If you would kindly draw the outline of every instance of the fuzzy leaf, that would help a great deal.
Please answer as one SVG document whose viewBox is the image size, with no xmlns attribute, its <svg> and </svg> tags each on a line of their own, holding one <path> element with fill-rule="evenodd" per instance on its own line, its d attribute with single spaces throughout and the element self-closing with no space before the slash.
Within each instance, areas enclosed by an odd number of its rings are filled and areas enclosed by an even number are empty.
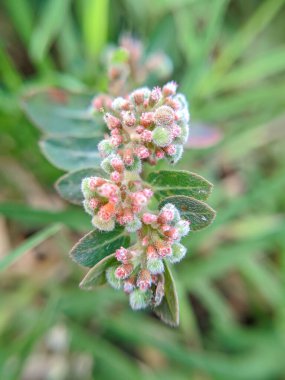
<svg viewBox="0 0 285 380">
<path fill-rule="evenodd" d="M 83 169 L 65 174 L 65 175 L 59 178 L 55 185 L 55 187 L 60 196 L 66 200 L 72 203 L 81 205 L 84 198 L 81 189 L 81 185 L 82 179 L 87 177 L 94 176 L 98 176 L 103 177 L 105 176 L 104 172 L 100 169 L 93 169 Z"/>
<path fill-rule="evenodd" d="M 51 137 L 45 139 L 40 142 L 40 146 L 47 159 L 55 166 L 66 171 L 77 170 L 85 168 L 95 167 L 99 165 L 101 160 L 99 154 L 97 146 L 101 138 L 76 138 L 72 137 L 60 138 L 55 138 Z"/>
<path fill-rule="evenodd" d="M 154 313 L 165 323 L 171 326 L 175 327 L 179 325 L 179 306 L 177 292 L 175 286 L 173 277 L 169 267 L 165 261 L 164 263 L 165 267 L 164 278 L 165 294 L 163 299 L 160 305 L 154 308 Z"/>
<path fill-rule="evenodd" d="M 99 262 L 104 258 L 109 255 L 113 253 L 117 249 L 122 246 L 126 248 L 130 245 L 130 240 L 129 236 L 125 236 L 123 228 L 117 227 L 112 231 L 108 232 L 104 232 L 96 230 L 92 231 L 83 237 L 72 249 L 70 253 L 72 259 L 80 265 L 88 267 L 92 267 Z"/>
<path fill-rule="evenodd" d="M 88 290 L 94 289 L 96 287 L 102 285 L 106 283 L 106 278 L 105 273 L 108 267 L 112 265 L 116 262 L 116 260 L 114 254 L 111 254 L 103 259 L 99 262 L 92 268 L 91 268 L 81 282 L 79 286 L 83 289 Z"/>
<path fill-rule="evenodd" d="M 171 203 L 176 206 L 180 213 L 182 218 L 188 220 L 190 223 L 190 229 L 193 231 L 199 230 L 204 228 L 211 224 L 214 219 L 216 214 L 214 210 L 209 206 L 203 202 L 197 200 L 193 198 L 182 195 L 180 196 L 173 196 L 165 198 L 160 204 L 158 208 L 162 208 L 166 203 Z"/>
<path fill-rule="evenodd" d="M 55 89 L 49 89 L 47 90 L 34 92 L 26 96 L 22 101 L 22 108 L 30 120 L 41 130 L 49 135 L 62 136 L 84 137 L 91 136 L 97 136 L 103 139 L 104 129 L 101 116 L 94 120 L 94 117 L 89 115 L 88 110 L 92 97 L 90 94 L 74 94 L 63 90 Z"/>
<path fill-rule="evenodd" d="M 151 173 L 148 177 L 148 182 L 152 185 L 155 197 L 160 201 L 166 197 L 174 195 L 185 195 L 190 196 L 199 200 L 206 200 L 209 196 L 211 192 L 212 188 L 212 184 L 202 177 L 194 173 L 186 171 L 176 171 L 162 170 L 160 171 Z"/>
</svg>

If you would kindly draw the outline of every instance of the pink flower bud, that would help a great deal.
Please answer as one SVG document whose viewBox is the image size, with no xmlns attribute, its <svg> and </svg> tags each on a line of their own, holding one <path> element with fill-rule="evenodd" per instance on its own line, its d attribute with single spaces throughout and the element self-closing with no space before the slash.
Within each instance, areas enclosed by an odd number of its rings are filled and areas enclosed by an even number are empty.
<svg viewBox="0 0 285 380">
<path fill-rule="evenodd" d="M 144 188 L 143 191 L 143 193 L 148 199 L 152 197 L 153 195 L 153 191 L 149 188 Z"/>
<path fill-rule="evenodd" d="M 163 211 L 159 214 L 158 222 L 159 221 L 160 223 L 164 223 L 171 222 L 173 220 L 174 216 L 174 211 L 172 210 L 165 210 Z"/>
<path fill-rule="evenodd" d="M 179 236 L 179 233 L 177 229 L 178 228 L 172 227 L 167 231 L 165 232 L 165 236 L 169 237 L 172 240 L 177 240 Z"/>
<path fill-rule="evenodd" d="M 115 212 L 115 208 L 114 204 L 109 202 L 103 206 L 102 205 L 99 211 L 98 214 L 99 218 L 105 221 L 108 221 L 114 216 Z"/>
<path fill-rule="evenodd" d="M 144 130 L 141 134 L 141 137 L 142 141 L 147 142 L 151 142 L 152 140 L 152 131 L 148 130 Z"/>
<path fill-rule="evenodd" d="M 118 128 L 121 124 L 120 120 L 111 114 L 110 113 L 106 113 L 104 117 L 104 121 L 105 121 L 107 125 L 110 130 L 116 128 Z"/>
<path fill-rule="evenodd" d="M 111 135 L 113 136 L 117 136 L 121 134 L 121 133 L 120 129 L 116 128 L 115 128 L 111 130 Z"/>
<path fill-rule="evenodd" d="M 131 264 L 123 264 L 117 268 L 115 272 L 115 276 L 119 279 L 124 279 L 126 278 L 132 273 L 133 269 L 133 265 Z"/>
<path fill-rule="evenodd" d="M 160 87 L 157 86 L 156 88 L 155 86 L 151 92 L 149 100 L 150 105 L 152 106 L 156 104 L 158 102 L 159 102 L 162 96 L 162 92 Z"/>
<path fill-rule="evenodd" d="M 176 151 L 176 146 L 172 144 L 164 148 L 165 152 L 170 156 L 171 156 L 175 155 Z"/>
<path fill-rule="evenodd" d="M 146 112 L 141 115 L 140 122 L 142 126 L 147 127 L 151 125 L 152 123 L 153 125 L 154 119 L 154 113 L 152 112 Z"/>
<path fill-rule="evenodd" d="M 148 149 L 144 146 L 139 146 L 136 150 L 136 152 L 137 156 L 141 159 L 145 159 L 149 157 L 150 153 Z"/>
<path fill-rule="evenodd" d="M 111 165 L 116 171 L 121 172 L 123 171 L 124 167 L 123 161 L 118 157 L 115 157 L 111 159 L 110 163 Z"/>
<path fill-rule="evenodd" d="M 117 186 L 111 183 L 108 182 L 104 184 L 99 188 L 97 190 L 99 195 L 103 196 L 104 197 L 109 198 L 109 197 L 117 194 L 119 189 L 118 188 Z"/>
<path fill-rule="evenodd" d="M 177 89 L 177 83 L 173 81 L 169 82 L 163 86 L 162 91 L 163 95 L 167 97 L 170 96 L 171 96 L 175 94 Z"/>
<path fill-rule="evenodd" d="M 171 107 L 167 106 L 164 105 L 164 106 L 159 107 L 156 111 L 154 115 L 154 121 L 157 125 L 162 126 L 169 126 L 173 124 L 175 117 L 175 115 L 173 110 Z"/>
<path fill-rule="evenodd" d="M 171 245 L 165 244 L 157 243 L 156 247 L 158 252 L 159 256 L 163 257 L 171 255 L 172 251 Z"/>
<path fill-rule="evenodd" d="M 90 177 L 89 182 L 89 188 L 91 191 L 95 191 L 98 186 L 100 186 L 106 182 L 106 180 L 100 177 Z"/>
<path fill-rule="evenodd" d="M 127 279 L 124 282 L 124 292 L 128 294 L 129 294 L 134 290 L 135 286 L 135 277 L 131 277 Z"/>
<path fill-rule="evenodd" d="M 133 127 L 136 123 L 136 119 L 134 114 L 132 112 L 128 111 L 129 112 L 123 112 L 122 115 L 124 124 L 129 127 Z"/>
<path fill-rule="evenodd" d="M 161 231 L 165 233 L 166 232 L 170 230 L 171 226 L 167 224 L 165 224 L 160 227 Z"/>
<path fill-rule="evenodd" d="M 137 90 L 132 93 L 132 97 L 136 105 L 140 105 L 143 104 L 143 103 L 145 99 L 145 91 L 143 89 L 139 89 Z"/>
<path fill-rule="evenodd" d="M 136 128 L 136 132 L 139 134 L 142 134 L 145 130 L 145 129 L 142 125 L 138 125 Z"/>
<path fill-rule="evenodd" d="M 91 198 L 89 201 L 89 207 L 93 210 L 95 210 L 98 206 L 100 202 L 99 201 L 97 198 Z"/>
<path fill-rule="evenodd" d="M 165 155 L 164 151 L 162 150 L 157 150 L 155 154 L 158 159 L 162 159 Z"/>
<path fill-rule="evenodd" d="M 117 147 L 122 144 L 123 140 L 123 137 L 120 135 L 114 135 L 116 136 L 112 136 L 110 139 L 111 144 L 115 147 Z"/>
<path fill-rule="evenodd" d="M 122 177 L 120 173 L 117 171 L 115 171 L 111 173 L 110 178 L 113 181 L 117 183 L 121 181 Z"/>
<path fill-rule="evenodd" d="M 144 269 L 143 268 L 139 274 L 137 282 L 137 286 L 139 287 L 141 291 L 145 291 L 150 288 L 151 284 L 151 274 L 148 270 Z"/>
<path fill-rule="evenodd" d="M 128 254 L 128 250 L 123 247 L 122 247 L 118 249 L 117 249 L 115 253 L 115 256 L 117 260 L 122 262 L 128 260 L 129 256 Z"/>
<path fill-rule="evenodd" d="M 127 166 L 128 164 L 128 166 L 133 164 L 134 160 L 133 155 L 133 153 L 131 149 L 126 149 L 124 152 L 123 157 L 123 161 L 124 161 Z"/>
<path fill-rule="evenodd" d="M 176 124 L 175 123 L 172 127 L 171 131 L 173 138 L 179 137 L 180 136 L 182 131 L 180 126 L 179 126 Z"/>
<path fill-rule="evenodd" d="M 157 220 L 157 216 L 154 214 L 148 213 L 144 213 L 142 219 L 145 224 L 151 224 L 156 222 Z"/>
<path fill-rule="evenodd" d="M 133 202 L 134 205 L 143 206 L 147 204 L 147 199 L 143 192 L 142 191 L 140 192 L 136 192 L 132 194 L 132 198 Z"/>
<path fill-rule="evenodd" d="M 151 245 L 150 244 L 147 248 L 146 252 L 148 260 L 149 259 L 157 258 L 157 253 L 155 247 Z"/>
</svg>

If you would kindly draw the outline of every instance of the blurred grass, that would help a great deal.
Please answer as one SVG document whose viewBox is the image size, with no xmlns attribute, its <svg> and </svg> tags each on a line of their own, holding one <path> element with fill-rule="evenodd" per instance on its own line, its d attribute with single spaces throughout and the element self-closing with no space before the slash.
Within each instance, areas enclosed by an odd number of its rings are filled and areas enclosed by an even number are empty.
<svg viewBox="0 0 285 380">
<path fill-rule="evenodd" d="M 24 256 L 0 276 L 0 375 L 5 380 L 30 379 L 163 379 L 226 380 L 230 379 L 273 380 L 285 378 L 285 364 L 282 356 L 285 347 L 284 302 L 285 245 L 284 216 L 285 205 L 284 196 L 284 103 L 285 81 L 284 30 L 284 0 L 249 1 L 209 0 L 166 0 L 133 2 L 129 0 L 94 0 L 74 1 L 4 0 L 0 5 L 0 144 L 1 160 L 0 219 L 1 261 L 7 252 Z M 181 168 L 196 171 L 210 179 L 216 185 L 210 203 L 218 212 L 216 222 L 205 231 L 195 234 L 185 241 L 189 251 L 187 259 L 175 269 L 181 304 L 181 327 L 175 330 L 167 328 L 146 312 L 136 313 L 129 311 L 125 296 L 105 287 L 91 294 L 76 288 L 83 271 L 67 258 L 68 247 L 77 239 L 76 231 L 83 232 L 89 228 L 88 219 L 80 209 L 65 207 L 55 195 L 52 184 L 61 172 L 49 165 L 41 155 L 37 146 L 39 134 L 22 115 L 19 105 L 20 96 L 33 87 L 56 86 L 75 90 L 89 88 L 98 91 L 103 82 L 99 56 L 107 43 L 116 43 L 120 34 L 127 30 L 142 38 L 148 51 L 164 49 L 174 62 L 174 78 L 190 101 L 193 120 L 215 125 L 222 129 L 224 137 L 219 144 L 204 150 L 188 150 L 180 164 Z M 34 237 L 42 236 L 41 227 L 50 228 L 59 222 L 76 232 L 56 235 L 35 248 Z M 18 183 L 12 170 L 15 160 L 23 175 Z M 21 186 L 22 178 L 27 178 L 27 186 Z M 32 242 L 33 248 L 29 253 L 24 253 Z"/>
</svg>

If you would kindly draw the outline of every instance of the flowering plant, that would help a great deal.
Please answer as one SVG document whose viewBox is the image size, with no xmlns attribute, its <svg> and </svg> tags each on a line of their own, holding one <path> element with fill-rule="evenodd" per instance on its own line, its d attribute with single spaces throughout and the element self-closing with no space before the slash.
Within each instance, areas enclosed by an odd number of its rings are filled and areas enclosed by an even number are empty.
<svg viewBox="0 0 285 380">
<path fill-rule="evenodd" d="M 168 82 L 164 86 L 151 88 L 141 87 L 127 94 L 131 72 L 136 72 L 134 60 L 139 54 L 138 46 L 130 40 L 125 45 L 125 50 L 113 51 L 113 57 L 120 57 L 120 64 L 111 59 L 109 70 L 109 85 L 110 93 L 102 93 L 95 96 L 86 114 L 88 121 L 98 120 L 102 112 L 106 128 L 102 127 L 101 138 L 96 135 L 90 136 L 87 141 L 76 135 L 71 136 L 68 147 L 76 142 L 76 146 L 80 153 L 66 158 L 54 153 L 56 148 L 53 140 L 44 143 L 43 150 L 52 162 L 64 162 L 63 168 L 69 170 L 70 160 L 75 163 L 77 170 L 67 174 L 58 181 L 56 186 L 59 193 L 66 199 L 74 203 L 83 203 L 86 212 L 90 214 L 94 230 L 82 238 L 74 247 L 71 252 L 72 259 L 81 265 L 91 268 L 80 284 L 83 289 L 90 289 L 107 282 L 115 289 L 122 289 L 129 297 L 130 306 L 135 310 L 151 307 L 160 318 L 167 323 L 174 326 L 179 324 L 178 301 L 170 265 L 177 263 L 184 257 L 187 251 L 181 240 L 187 233 L 209 226 L 216 213 L 204 202 L 211 192 L 212 186 L 207 180 L 195 174 L 186 171 L 160 170 L 146 174 L 145 169 L 156 165 L 158 161 L 163 160 L 170 164 L 177 164 L 183 153 L 183 144 L 187 142 L 190 119 L 187 101 L 182 94 L 177 93 L 177 86 L 175 82 Z M 132 71 L 127 69 L 132 62 Z M 28 108 L 30 116 L 35 115 Z M 70 119 L 76 123 L 74 115 Z M 122 95 L 116 96 L 120 90 Z"/>
</svg>

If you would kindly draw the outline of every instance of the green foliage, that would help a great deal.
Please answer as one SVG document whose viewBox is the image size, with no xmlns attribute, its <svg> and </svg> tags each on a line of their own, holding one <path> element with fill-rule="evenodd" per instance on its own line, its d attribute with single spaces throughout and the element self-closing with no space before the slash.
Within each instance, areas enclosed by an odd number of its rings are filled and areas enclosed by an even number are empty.
<svg viewBox="0 0 285 380">
<path fill-rule="evenodd" d="M 148 181 L 152 186 L 153 191 L 155 196 L 159 201 L 166 197 L 174 195 L 187 195 L 199 200 L 207 200 L 210 194 L 212 189 L 212 185 L 207 180 L 200 176 L 196 174 L 185 171 L 172 171 L 162 170 L 157 172 L 152 172 L 148 177 Z"/>
<path fill-rule="evenodd" d="M 159 207 L 162 208 L 165 204 L 170 203 L 175 205 L 179 211 L 182 218 L 188 220 L 190 223 L 190 230 L 195 231 L 205 228 L 211 224 L 215 217 L 215 211 L 209 206 L 203 202 L 197 200 L 193 198 L 183 195 L 178 195 L 176 196 L 171 196 L 166 198 L 160 203 Z"/>
<path fill-rule="evenodd" d="M 122 227 L 117 227 L 112 231 L 108 232 L 104 232 L 97 230 L 92 231 L 83 237 L 73 248 L 70 253 L 72 259 L 79 264 L 88 267 L 92 267 L 105 257 L 115 252 L 114 251 L 122 246 L 129 247 L 130 239 L 128 235 L 127 237 Z"/>
</svg>

